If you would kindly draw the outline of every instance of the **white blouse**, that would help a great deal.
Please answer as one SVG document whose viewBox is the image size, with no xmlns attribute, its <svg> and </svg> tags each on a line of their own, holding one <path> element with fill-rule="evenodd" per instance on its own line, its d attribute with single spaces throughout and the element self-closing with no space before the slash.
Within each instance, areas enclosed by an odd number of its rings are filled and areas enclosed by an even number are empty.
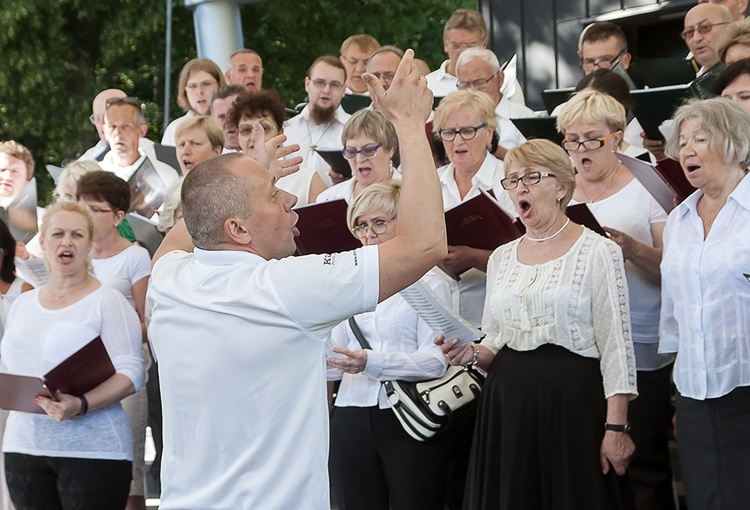
<svg viewBox="0 0 750 510">
<path fill-rule="evenodd" d="M 585 228 L 583 233 L 565 255 L 542 264 L 530 266 L 518 262 L 517 249 L 520 239 L 502 246 L 493 253 L 488 262 L 487 294 L 484 311 L 483 330 L 487 335 L 481 344 L 496 352 L 505 345 L 517 351 L 531 351 L 544 344 L 556 344 L 582 356 L 600 359 L 605 397 L 620 394 L 637 395 L 634 348 L 631 338 L 628 292 L 621 251 L 615 243 Z"/>
<path fill-rule="evenodd" d="M 375 311 L 356 315 L 355 319 L 363 335 L 371 346 L 364 371 L 358 374 L 349 374 L 329 367 L 327 371 L 328 380 L 342 380 L 335 403 L 336 407 L 368 407 L 378 405 L 382 409 L 390 408 L 380 382 L 398 379 L 412 381 L 440 377 L 445 373 L 447 365 L 439 347 L 432 342 L 436 334 L 400 295 L 396 294 L 378 304 Z M 335 327 L 328 340 L 327 357 L 341 357 L 342 355 L 332 352 L 332 347 L 341 347 L 351 350 L 362 350 L 347 320 Z M 446 282 L 431 270 L 421 280 L 446 303 L 451 292 Z"/>
<path fill-rule="evenodd" d="M 703 192 L 697 191 L 671 212 L 665 228 L 662 267 L 662 303 L 659 352 L 678 352 L 674 368 L 674 381 L 682 396 L 700 400 L 720 397 L 729 393 L 737 387 L 750 386 L 750 275 L 750 175 L 746 175 L 730 195 L 714 221 L 708 236 L 704 239 L 703 223 L 697 212 L 697 204 Z"/>
</svg>

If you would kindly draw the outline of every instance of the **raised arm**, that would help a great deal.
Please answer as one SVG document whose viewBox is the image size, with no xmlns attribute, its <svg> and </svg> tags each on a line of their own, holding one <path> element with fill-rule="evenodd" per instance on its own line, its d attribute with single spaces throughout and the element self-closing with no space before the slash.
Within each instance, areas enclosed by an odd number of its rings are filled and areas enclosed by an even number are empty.
<svg viewBox="0 0 750 510">
<path fill-rule="evenodd" d="M 447 255 L 447 247 L 441 190 L 424 128 L 425 123 L 430 113 L 433 99 L 425 80 L 420 78 L 417 68 L 413 64 L 414 52 L 408 49 L 400 64 L 390 88 L 386 92 L 374 76 L 366 73 L 363 77 L 367 84 L 374 102 L 394 125 L 398 136 L 403 174 L 403 180 L 399 209 L 398 236 L 379 246 L 379 301 L 386 299 L 416 281 Z"/>
</svg>

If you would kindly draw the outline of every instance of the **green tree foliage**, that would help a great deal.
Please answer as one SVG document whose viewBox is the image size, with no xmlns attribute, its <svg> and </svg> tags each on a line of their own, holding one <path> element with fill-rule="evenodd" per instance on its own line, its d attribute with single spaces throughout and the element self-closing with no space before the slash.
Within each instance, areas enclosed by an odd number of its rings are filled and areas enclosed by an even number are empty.
<svg viewBox="0 0 750 510">
<path fill-rule="evenodd" d="M 166 17 L 166 0 L 120 0 L 114 3 L 95 0 L 3 0 L 0 6 L 0 140 L 14 139 L 27 146 L 36 157 L 41 201 L 48 200 L 53 183 L 44 168 L 45 163 L 60 164 L 72 159 L 97 142 L 96 130 L 88 121 L 93 97 L 104 88 L 119 88 L 143 101 L 151 139 L 160 140 L 163 101 Z M 370 33 L 383 44 L 394 44 L 403 48 L 411 47 L 434 68 L 443 60 L 442 28 L 450 12 L 460 7 L 476 7 L 476 1 L 458 0 L 362 0 L 353 4 L 350 0 L 271 0 L 241 7 L 246 46 L 255 49 L 264 57 L 264 87 L 277 89 L 290 106 L 304 100 L 303 79 L 307 68 L 317 56 L 327 53 L 337 54 L 342 40 L 353 33 Z M 169 100 L 171 119 L 181 114 L 176 105 L 176 83 L 181 67 L 196 54 L 192 13 L 175 1 L 173 12 L 172 70 L 168 73 L 173 92 Z"/>
</svg>

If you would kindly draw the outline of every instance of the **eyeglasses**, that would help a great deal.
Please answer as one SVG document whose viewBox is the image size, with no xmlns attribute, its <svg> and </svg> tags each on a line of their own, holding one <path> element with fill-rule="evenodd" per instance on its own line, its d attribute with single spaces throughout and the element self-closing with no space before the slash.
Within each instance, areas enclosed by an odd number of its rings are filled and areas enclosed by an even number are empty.
<svg viewBox="0 0 750 510">
<path fill-rule="evenodd" d="M 580 141 L 570 140 L 565 139 L 561 144 L 563 148 L 569 151 L 576 151 L 581 149 L 582 146 L 584 150 L 594 150 L 603 147 L 606 143 L 618 131 L 614 131 L 602 139 L 592 139 Z"/>
<path fill-rule="evenodd" d="M 585 69 L 590 69 L 596 67 L 602 69 L 610 69 L 613 65 L 627 50 L 623 48 L 617 55 L 613 56 L 604 56 L 597 59 L 583 59 L 581 62 L 581 67 Z"/>
<path fill-rule="evenodd" d="M 108 98 L 105 103 L 105 109 L 114 106 L 131 105 L 141 109 L 141 104 L 140 100 L 136 97 L 114 97 L 112 98 Z"/>
<path fill-rule="evenodd" d="M 382 143 L 379 144 L 362 147 L 362 149 L 358 149 L 351 147 L 347 147 L 342 150 L 343 157 L 347 159 L 352 160 L 356 159 L 357 155 L 360 154 L 367 159 L 372 158 L 376 155 L 377 151 L 382 145 Z"/>
<path fill-rule="evenodd" d="M 518 187 L 519 182 L 523 182 L 524 186 L 530 186 L 538 184 L 543 177 L 555 177 L 555 175 L 547 172 L 535 171 L 526 174 L 520 177 L 511 177 L 502 179 L 500 183 L 503 189 L 508 190 L 514 189 Z"/>
<path fill-rule="evenodd" d="M 466 90 L 471 88 L 478 89 L 482 88 L 490 82 L 495 76 L 494 74 L 486 79 L 480 79 L 472 81 L 457 82 L 457 88 L 460 90 Z"/>
<path fill-rule="evenodd" d="M 467 126 L 459 128 L 458 130 L 449 128 L 445 129 L 442 129 L 438 132 L 442 140 L 447 141 L 453 141 L 456 137 L 457 134 L 459 134 L 463 140 L 469 140 L 473 139 L 476 135 L 478 130 L 487 126 L 483 123 L 475 127 Z"/>
<path fill-rule="evenodd" d="M 481 44 L 477 43 L 461 43 L 449 41 L 448 46 L 451 50 L 456 51 L 463 49 L 474 48 L 479 46 Z"/>
<path fill-rule="evenodd" d="M 358 238 L 362 239 L 366 237 L 368 230 L 370 230 L 376 235 L 382 235 L 387 231 L 387 227 L 391 220 L 376 219 L 372 224 L 368 226 L 367 223 L 362 223 L 356 226 L 352 230 L 353 234 Z"/>
<path fill-rule="evenodd" d="M 206 90 L 211 87 L 218 83 L 217 80 L 208 80 L 198 83 L 189 83 L 185 86 L 186 90 L 191 92 L 195 92 L 199 89 L 202 90 Z"/>
<path fill-rule="evenodd" d="M 703 22 L 695 27 L 688 27 L 683 30 L 680 35 L 683 40 L 686 40 L 694 37 L 696 30 L 700 35 L 705 35 L 712 31 L 714 26 L 725 25 L 729 24 L 729 22 L 721 22 L 713 23 Z"/>
<path fill-rule="evenodd" d="M 246 137 L 251 136 L 252 132 L 252 126 L 243 125 L 237 129 L 240 136 Z M 269 125 L 261 123 L 261 127 L 262 127 L 265 133 L 269 133 L 279 129 L 277 126 Z"/>
<path fill-rule="evenodd" d="M 328 81 L 321 79 L 312 80 L 312 84 L 317 88 L 322 89 L 329 85 L 332 90 L 340 90 L 343 86 L 342 82 L 336 81 Z"/>
</svg>

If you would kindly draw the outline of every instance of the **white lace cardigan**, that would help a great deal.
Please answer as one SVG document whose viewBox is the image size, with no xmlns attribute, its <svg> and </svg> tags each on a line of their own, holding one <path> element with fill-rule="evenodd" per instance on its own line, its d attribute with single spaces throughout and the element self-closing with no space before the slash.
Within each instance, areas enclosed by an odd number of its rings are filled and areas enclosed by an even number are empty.
<svg viewBox="0 0 750 510">
<path fill-rule="evenodd" d="M 634 349 L 631 338 L 628 292 L 621 251 L 617 244 L 585 228 L 583 233 L 565 255 L 542 264 L 530 266 L 518 262 L 517 249 L 520 239 L 498 248 L 489 259 L 487 275 L 487 289 L 483 320 L 483 330 L 487 335 L 481 344 L 496 352 L 505 345 L 517 351 L 531 351 L 544 344 L 556 344 L 582 356 L 599 359 L 603 378 L 605 397 L 620 394 L 637 395 Z"/>
</svg>

